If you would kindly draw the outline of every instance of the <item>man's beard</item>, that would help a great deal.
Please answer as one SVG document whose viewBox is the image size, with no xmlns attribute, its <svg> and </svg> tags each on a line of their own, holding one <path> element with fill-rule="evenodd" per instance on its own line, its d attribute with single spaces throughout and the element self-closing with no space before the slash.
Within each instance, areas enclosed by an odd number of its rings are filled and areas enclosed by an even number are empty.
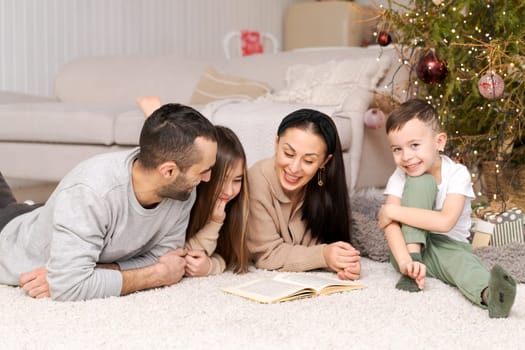
<svg viewBox="0 0 525 350">
<path fill-rule="evenodd" d="M 184 173 L 179 173 L 177 177 L 175 178 L 174 182 L 168 185 L 164 186 L 158 191 L 157 195 L 162 198 L 169 198 L 175 200 L 184 201 L 188 200 L 190 196 L 192 191 L 195 186 L 190 184 L 186 177 Z"/>
</svg>

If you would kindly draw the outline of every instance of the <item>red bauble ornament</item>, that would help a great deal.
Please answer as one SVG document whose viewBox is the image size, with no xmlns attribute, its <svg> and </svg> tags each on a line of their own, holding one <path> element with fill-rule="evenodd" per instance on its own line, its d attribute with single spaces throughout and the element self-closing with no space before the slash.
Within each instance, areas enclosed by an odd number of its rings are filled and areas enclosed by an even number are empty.
<svg viewBox="0 0 525 350">
<path fill-rule="evenodd" d="M 424 55 L 420 57 L 420 58 L 416 66 L 416 73 L 418 78 L 424 82 L 428 84 L 432 84 L 441 83 L 446 77 L 448 73 L 447 65 L 445 60 L 439 60 L 434 51 L 431 50 Z"/>
<path fill-rule="evenodd" d="M 381 46 L 386 46 L 390 44 L 392 40 L 391 36 L 388 32 L 384 31 L 380 31 L 378 34 L 377 39 L 377 43 Z"/>
<path fill-rule="evenodd" d="M 480 94 L 484 97 L 488 99 L 495 99 L 501 97 L 503 93 L 504 89 L 504 82 L 502 78 L 498 74 L 489 72 L 484 74 L 481 78 L 478 83 L 478 87 Z"/>
<path fill-rule="evenodd" d="M 364 124 L 369 128 L 376 129 L 380 128 L 384 125 L 386 118 L 384 114 L 380 109 L 376 108 L 371 108 L 365 112 L 364 119 Z"/>
</svg>

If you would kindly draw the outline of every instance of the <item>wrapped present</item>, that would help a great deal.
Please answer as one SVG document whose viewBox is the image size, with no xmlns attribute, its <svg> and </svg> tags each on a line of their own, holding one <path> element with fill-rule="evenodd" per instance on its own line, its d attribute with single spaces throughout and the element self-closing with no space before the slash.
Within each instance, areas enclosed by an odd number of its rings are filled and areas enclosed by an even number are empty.
<svg viewBox="0 0 525 350">
<path fill-rule="evenodd" d="M 473 236 L 471 244 L 473 249 L 481 247 L 488 246 L 490 242 L 495 228 L 495 224 L 488 222 L 478 218 L 472 218 L 472 226 L 471 230 L 473 234 Z"/>
<path fill-rule="evenodd" d="M 502 246 L 514 242 L 525 242 L 523 218 L 523 214 L 521 209 L 516 207 L 514 208 L 508 209 L 500 213 L 486 212 L 483 218 L 486 221 L 495 225 L 493 234 L 490 241 L 490 245 L 497 246 Z"/>
</svg>

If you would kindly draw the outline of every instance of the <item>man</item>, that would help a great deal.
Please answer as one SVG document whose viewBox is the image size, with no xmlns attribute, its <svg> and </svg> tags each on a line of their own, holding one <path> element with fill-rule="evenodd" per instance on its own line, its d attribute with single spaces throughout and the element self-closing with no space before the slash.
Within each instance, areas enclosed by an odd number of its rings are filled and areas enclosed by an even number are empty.
<svg viewBox="0 0 525 350">
<path fill-rule="evenodd" d="M 202 181 L 209 181 L 217 150 L 215 127 L 197 111 L 189 107 L 176 104 L 169 104 L 161 107 L 146 120 L 140 135 L 139 148 L 129 151 L 103 154 L 82 162 L 63 178 L 45 205 L 19 215 L 9 190 L 1 189 L 0 210 L 0 243 L 0 283 L 21 286 L 32 297 L 50 297 L 57 300 L 81 300 L 128 294 L 140 290 L 171 285 L 180 281 L 184 273 L 183 245 L 191 208 L 195 199 L 195 187 Z"/>
</svg>

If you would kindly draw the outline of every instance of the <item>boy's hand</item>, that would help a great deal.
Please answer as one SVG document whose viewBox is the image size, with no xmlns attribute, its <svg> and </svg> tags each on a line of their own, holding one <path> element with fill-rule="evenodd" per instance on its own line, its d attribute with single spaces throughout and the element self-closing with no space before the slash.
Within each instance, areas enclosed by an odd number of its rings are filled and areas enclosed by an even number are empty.
<svg viewBox="0 0 525 350">
<path fill-rule="evenodd" d="M 406 275 L 415 280 L 416 283 L 420 289 L 424 289 L 426 274 L 426 265 L 416 261 L 412 261 L 400 267 L 400 272 Z"/>
<path fill-rule="evenodd" d="M 203 276 L 207 275 L 211 265 L 211 260 L 203 250 L 192 250 L 187 253 L 185 258 L 186 262 L 185 273 L 186 276 L 196 277 Z"/>
</svg>

